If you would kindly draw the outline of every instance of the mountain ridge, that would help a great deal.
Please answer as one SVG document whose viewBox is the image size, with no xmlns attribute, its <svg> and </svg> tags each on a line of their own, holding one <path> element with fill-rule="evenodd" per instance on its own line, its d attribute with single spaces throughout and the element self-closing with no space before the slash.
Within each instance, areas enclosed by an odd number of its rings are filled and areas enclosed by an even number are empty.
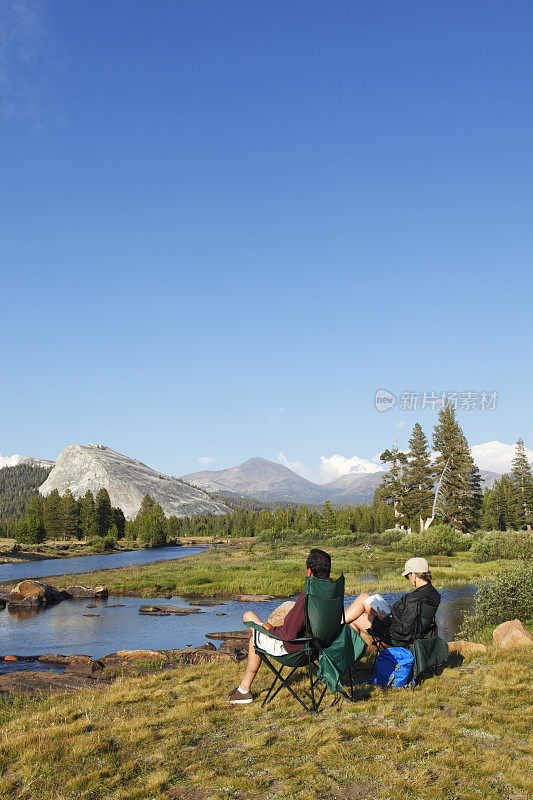
<svg viewBox="0 0 533 800">
<path fill-rule="evenodd" d="M 102 487 L 108 491 L 112 505 L 121 508 L 127 518 L 133 518 L 139 510 L 143 497 L 148 494 L 161 505 L 166 516 L 174 515 L 180 517 L 201 514 L 227 514 L 232 510 L 222 502 L 213 499 L 200 489 L 188 486 L 180 480 L 156 471 L 139 461 L 112 450 L 106 446 L 98 444 L 80 445 L 68 445 L 62 452 L 48 477 L 38 489 L 44 497 L 56 488 L 62 495 L 69 489 L 77 499 L 89 490 L 96 494 Z"/>
</svg>

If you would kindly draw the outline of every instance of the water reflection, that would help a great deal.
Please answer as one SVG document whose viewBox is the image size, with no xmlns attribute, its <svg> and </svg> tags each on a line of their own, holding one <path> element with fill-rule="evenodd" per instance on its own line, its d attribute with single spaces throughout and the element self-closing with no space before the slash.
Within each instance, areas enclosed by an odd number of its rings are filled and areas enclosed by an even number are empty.
<svg viewBox="0 0 533 800">
<path fill-rule="evenodd" d="M 27 620 L 32 618 L 40 614 L 44 607 L 33 608 L 23 607 L 9 606 L 8 604 L 7 610 L 9 615 L 17 619 L 22 620 Z"/>
</svg>

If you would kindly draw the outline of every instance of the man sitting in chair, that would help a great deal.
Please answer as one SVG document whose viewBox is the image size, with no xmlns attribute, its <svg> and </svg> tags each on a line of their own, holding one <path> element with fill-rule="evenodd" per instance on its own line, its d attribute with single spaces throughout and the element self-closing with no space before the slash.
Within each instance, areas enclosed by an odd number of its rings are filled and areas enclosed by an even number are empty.
<svg viewBox="0 0 533 800">
<path fill-rule="evenodd" d="M 413 591 L 402 596 L 391 608 L 391 614 L 387 615 L 376 611 L 369 606 L 370 595 L 366 593 L 361 593 L 345 612 L 346 623 L 350 624 L 359 633 L 368 632 L 385 642 L 390 643 L 391 639 L 401 642 L 410 643 L 415 635 L 419 612 L 420 604 L 424 603 L 437 608 L 440 602 L 440 595 L 431 583 L 431 574 L 427 560 L 420 557 L 415 557 L 406 561 L 402 575 L 413 585 Z"/>
<path fill-rule="evenodd" d="M 292 644 L 290 640 L 302 637 L 305 633 L 305 613 L 304 600 L 305 594 L 303 591 L 298 597 L 293 607 L 287 614 L 282 625 L 274 626 L 262 621 L 253 611 L 246 611 L 243 616 L 243 622 L 254 622 L 262 626 L 266 631 L 270 631 L 284 641 L 273 639 L 259 632 L 256 636 L 257 645 L 260 649 L 273 656 L 285 655 L 296 652 L 302 648 L 303 644 Z M 229 694 L 229 702 L 236 704 L 252 703 L 253 697 L 250 691 L 252 683 L 258 671 L 261 661 L 255 650 L 254 634 L 252 634 L 249 644 L 245 673 L 240 685 Z M 329 554 L 319 549 L 311 549 L 305 565 L 305 575 L 329 580 L 331 565 L 331 558 Z"/>
</svg>

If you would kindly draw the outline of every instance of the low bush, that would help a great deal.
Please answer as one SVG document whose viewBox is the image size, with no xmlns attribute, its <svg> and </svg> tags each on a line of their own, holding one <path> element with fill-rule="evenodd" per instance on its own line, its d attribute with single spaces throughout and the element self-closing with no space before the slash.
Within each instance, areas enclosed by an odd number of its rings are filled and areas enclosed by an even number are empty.
<svg viewBox="0 0 533 800">
<path fill-rule="evenodd" d="M 480 563 L 497 560 L 501 558 L 506 559 L 529 559 L 533 557 L 533 532 L 525 531 L 493 531 L 476 540 L 471 549 L 472 557 L 473 561 Z"/>
<path fill-rule="evenodd" d="M 523 562 L 503 569 L 494 580 L 482 585 L 477 593 L 474 613 L 466 618 L 463 624 L 461 635 L 468 637 L 480 631 L 488 626 L 496 626 L 502 622 L 518 618 L 524 623 L 533 619 L 533 564 L 529 562 Z"/>
<path fill-rule="evenodd" d="M 403 537 L 393 548 L 404 552 L 408 552 L 420 556 L 425 556 L 440 555 L 451 556 L 455 553 L 469 550 L 472 544 L 470 537 L 465 536 L 457 533 L 451 525 L 441 523 L 433 526 L 425 532 L 403 536 Z"/>
</svg>

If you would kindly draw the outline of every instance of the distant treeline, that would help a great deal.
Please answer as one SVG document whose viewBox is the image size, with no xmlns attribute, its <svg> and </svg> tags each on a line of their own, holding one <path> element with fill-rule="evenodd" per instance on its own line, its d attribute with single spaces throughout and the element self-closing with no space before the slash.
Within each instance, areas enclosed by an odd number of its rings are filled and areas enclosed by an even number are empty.
<svg viewBox="0 0 533 800">
<path fill-rule="evenodd" d="M 25 464 L 20 464 L 15 466 L 0 468 L 0 536 L 5 527 L 12 527 L 16 521 L 24 512 L 29 498 L 37 493 L 37 489 L 46 480 L 52 468 L 34 466 Z"/>
</svg>

